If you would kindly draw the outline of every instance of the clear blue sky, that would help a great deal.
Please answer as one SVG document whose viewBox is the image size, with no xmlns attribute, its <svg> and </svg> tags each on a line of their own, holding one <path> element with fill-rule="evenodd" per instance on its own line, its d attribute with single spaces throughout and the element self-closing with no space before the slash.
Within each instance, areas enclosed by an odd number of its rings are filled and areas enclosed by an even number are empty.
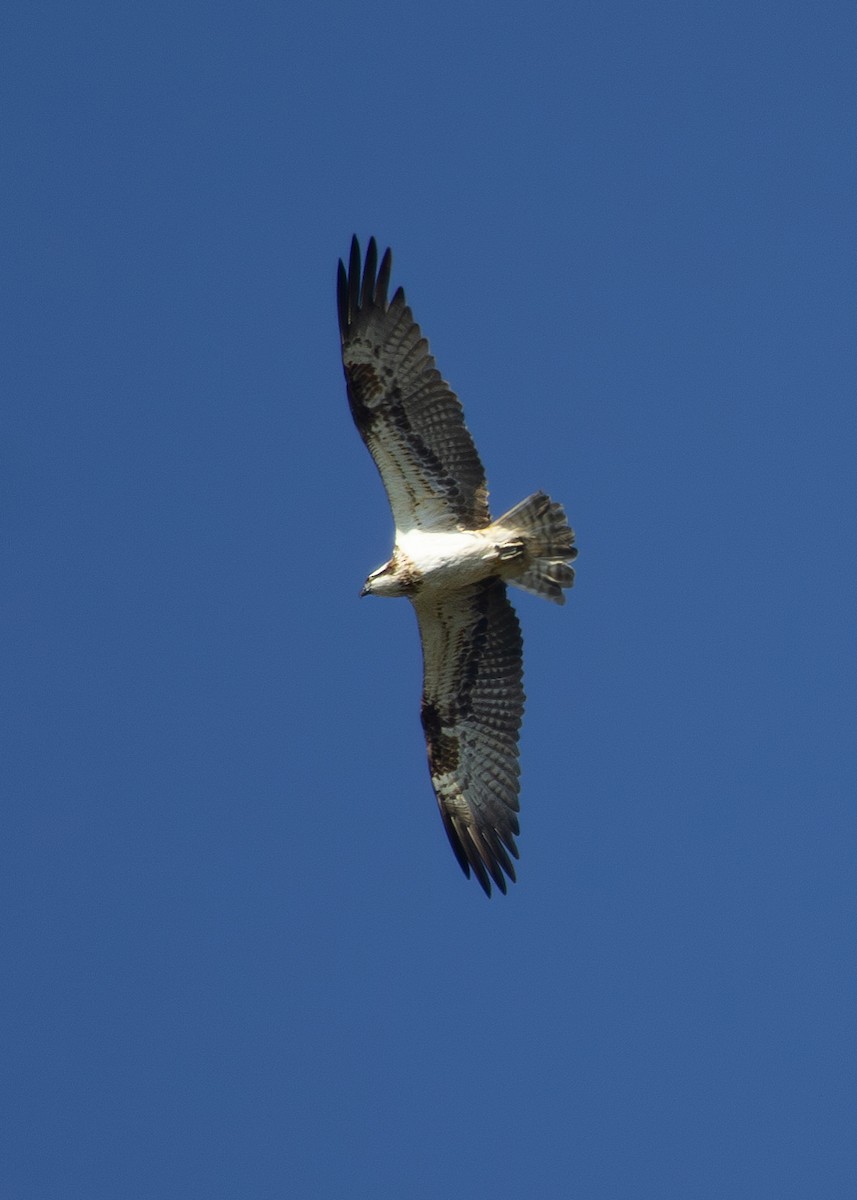
<svg viewBox="0 0 857 1200">
<path fill-rule="evenodd" d="M 852 3 L 380 3 L 12 3 L 0 15 L 3 163 L 2 635 L 3 639 L 2 1032 L 0 1194 L 12 1200 L 446 1199 L 837 1200 L 857 1195 L 855 512 L 857 10 Z M 339 361 L 333 278 L 353 232 L 394 248 L 394 271 L 466 411 L 500 511 L 539 487 L 563 501 L 579 535 L 578 583 L 565 609 L 517 596 L 527 650 L 519 884 L 489 902 L 461 873 L 448 849 L 429 784 L 419 720 L 420 652 L 408 604 L 357 597 L 363 579 L 390 551 L 391 519 L 377 474 L 349 419 Z"/>
</svg>

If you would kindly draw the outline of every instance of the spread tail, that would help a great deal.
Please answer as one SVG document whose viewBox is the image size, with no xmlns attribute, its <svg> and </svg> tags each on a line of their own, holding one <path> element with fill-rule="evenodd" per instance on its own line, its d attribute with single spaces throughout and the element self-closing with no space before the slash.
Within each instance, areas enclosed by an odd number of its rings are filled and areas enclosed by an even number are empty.
<svg viewBox="0 0 857 1200">
<path fill-rule="evenodd" d="M 575 537 L 561 505 L 553 501 L 543 492 L 537 492 L 521 502 L 494 522 L 491 529 L 506 540 L 499 545 L 501 561 L 508 563 L 503 575 L 507 582 L 526 591 L 546 598 L 558 604 L 565 604 L 563 590 L 573 586 L 575 572 L 569 564 L 576 558 Z"/>
</svg>

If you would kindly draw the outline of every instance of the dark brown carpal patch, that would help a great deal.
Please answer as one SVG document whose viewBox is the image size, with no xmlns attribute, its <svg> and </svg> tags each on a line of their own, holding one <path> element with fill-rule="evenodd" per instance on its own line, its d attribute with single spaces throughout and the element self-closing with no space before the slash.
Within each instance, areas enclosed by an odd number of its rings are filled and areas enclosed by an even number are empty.
<svg viewBox="0 0 857 1200">
<path fill-rule="evenodd" d="M 376 418 L 376 409 L 370 406 L 370 402 L 383 395 L 384 389 L 376 368 L 370 363 L 354 363 L 348 365 L 345 370 L 349 400 L 353 418 L 360 431 L 364 432 L 370 428 Z"/>
<path fill-rule="evenodd" d="M 443 732 L 440 715 L 435 705 L 423 697 L 421 709 L 421 718 L 427 743 L 430 773 L 434 777 L 456 770 L 460 761 L 460 748 L 458 739 Z"/>
</svg>

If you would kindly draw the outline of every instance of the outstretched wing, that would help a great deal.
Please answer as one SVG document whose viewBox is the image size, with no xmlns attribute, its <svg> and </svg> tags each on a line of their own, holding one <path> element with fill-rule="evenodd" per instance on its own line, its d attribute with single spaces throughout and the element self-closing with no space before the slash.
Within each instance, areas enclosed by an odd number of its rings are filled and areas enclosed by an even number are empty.
<svg viewBox="0 0 857 1200">
<path fill-rule="evenodd" d="M 340 259 L 338 273 L 338 308 L 344 370 L 352 416 L 382 476 L 398 530 L 480 528 L 490 523 L 485 473 L 472 439 L 464 423 L 461 405 L 439 372 L 400 287 L 388 304 L 387 297 L 391 267 L 391 250 L 385 252 L 376 276 L 377 250 L 374 238 L 369 241 L 362 276 L 360 251 L 356 236 L 352 241 L 348 272 Z"/>
<path fill-rule="evenodd" d="M 489 579 L 452 593 L 412 597 L 418 618 L 424 657 L 424 686 L 421 715 L 427 743 L 430 774 L 447 834 L 461 868 L 469 878 L 471 868 L 487 895 L 491 895 L 491 878 L 502 892 L 507 891 L 504 873 L 514 882 L 515 874 L 510 855 L 517 858 L 519 768 L 518 737 L 524 706 L 522 679 L 522 641 L 518 620 L 501 580 Z"/>
</svg>

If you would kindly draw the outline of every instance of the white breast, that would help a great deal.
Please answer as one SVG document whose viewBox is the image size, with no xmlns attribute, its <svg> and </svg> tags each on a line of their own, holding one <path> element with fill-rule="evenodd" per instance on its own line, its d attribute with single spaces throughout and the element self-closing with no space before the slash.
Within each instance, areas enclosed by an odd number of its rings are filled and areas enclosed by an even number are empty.
<svg viewBox="0 0 857 1200">
<path fill-rule="evenodd" d="M 458 588 L 485 578 L 490 574 L 497 555 L 495 545 L 479 532 L 435 532 L 415 530 L 397 533 L 396 543 L 420 573 L 425 587 Z"/>
</svg>

